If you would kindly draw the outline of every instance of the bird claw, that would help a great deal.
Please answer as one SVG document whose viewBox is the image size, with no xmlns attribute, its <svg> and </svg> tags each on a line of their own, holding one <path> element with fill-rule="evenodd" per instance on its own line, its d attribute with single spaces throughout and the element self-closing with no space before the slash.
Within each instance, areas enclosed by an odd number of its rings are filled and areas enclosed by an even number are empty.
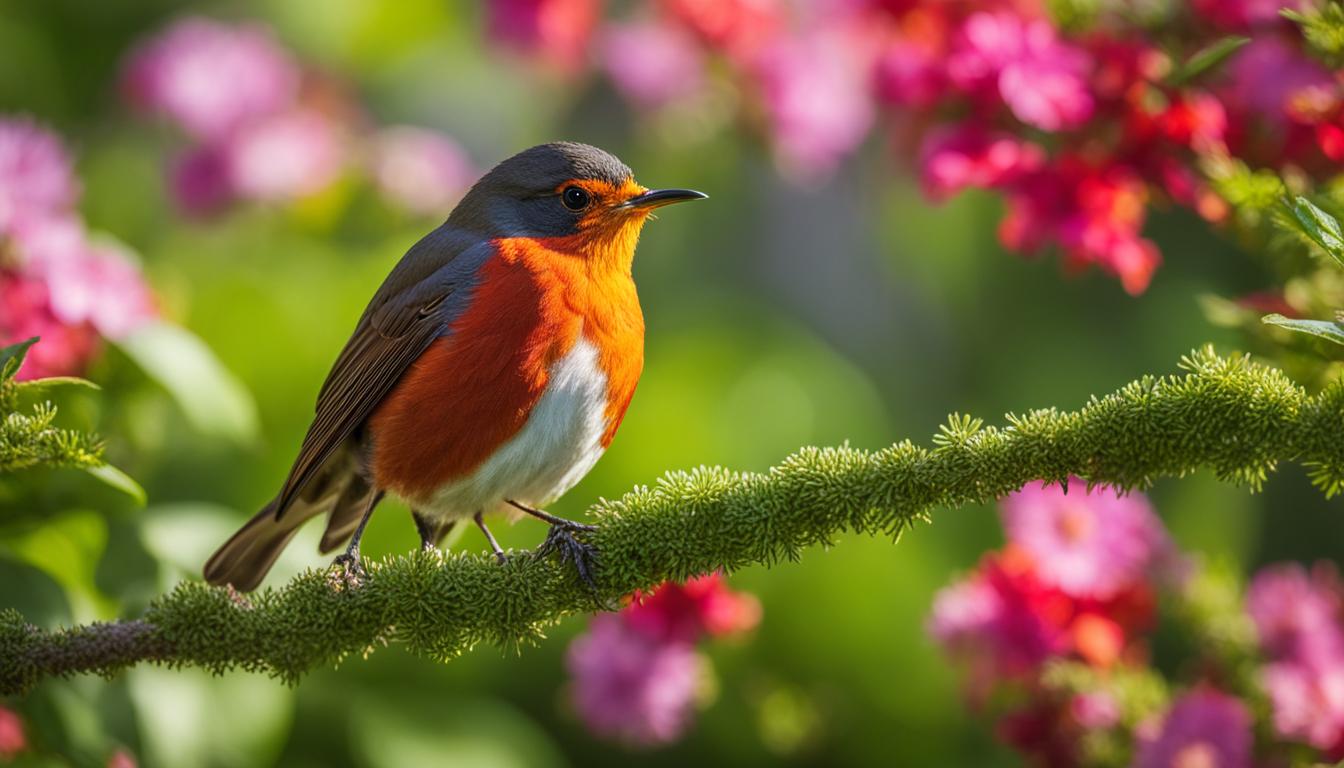
<svg viewBox="0 0 1344 768">
<path fill-rule="evenodd" d="M 559 556 L 562 563 L 572 564 L 581 580 L 596 594 L 597 586 L 592 574 L 597 558 L 597 549 L 592 545 L 580 541 L 573 535 L 577 532 L 588 532 L 596 530 L 595 526 L 565 521 L 566 523 L 552 525 L 546 538 L 536 551 L 539 557 L 545 557 L 555 553 Z"/>
<path fill-rule="evenodd" d="M 367 575 L 360 558 L 349 553 L 343 553 L 335 558 L 331 564 L 332 572 L 329 576 L 329 581 L 335 586 L 343 585 L 349 588 L 357 588 L 362 584 Z"/>
</svg>

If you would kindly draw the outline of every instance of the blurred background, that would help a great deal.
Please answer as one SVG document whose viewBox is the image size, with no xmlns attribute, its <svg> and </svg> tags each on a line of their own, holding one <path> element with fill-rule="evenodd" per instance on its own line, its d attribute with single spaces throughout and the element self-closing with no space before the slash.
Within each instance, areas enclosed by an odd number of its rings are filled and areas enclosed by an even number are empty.
<svg viewBox="0 0 1344 768">
<path fill-rule="evenodd" d="M 566 138 L 600 145 L 627 161 L 644 185 L 696 187 L 712 196 L 706 204 L 669 210 L 646 228 L 634 269 L 648 326 L 646 372 L 620 434 L 596 470 L 551 510 L 569 518 L 667 470 L 710 464 L 761 471 L 805 443 L 880 448 L 906 436 L 923 444 L 953 410 L 998 420 L 1006 410 L 1076 406 L 1144 374 L 1172 372 L 1181 355 L 1210 340 L 1228 351 L 1243 337 L 1208 321 L 1198 297 L 1246 295 L 1274 285 L 1272 269 L 1186 210 L 1154 211 L 1144 230 L 1166 256 L 1147 290 L 1136 297 L 1100 270 L 1064 275 L 1055 257 L 1008 256 L 994 233 L 1004 205 L 992 194 L 974 189 L 937 206 L 927 202 L 897 137 L 878 130 L 825 173 L 784 168 L 726 88 L 712 87 L 689 106 L 635 110 L 606 77 L 576 74 L 492 43 L 484 8 L 450 0 L 288 0 L 209 2 L 43 0 L 0 5 L 0 114 L 30 116 L 65 138 L 84 188 L 79 208 L 91 231 L 111 234 L 137 254 L 163 316 L 197 335 L 223 366 L 201 374 L 193 416 L 114 344 L 86 371 L 106 392 L 64 396 L 63 418 L 108 436 L 108 458 L 142 483 L 150 501 L 144 508 L 56 473 L 36 489 L 0 495 L 0 504 L 25 514 L 1 515 L 0 602 L 46 627 L 133 614 L 176 580 L 196 577 L 207 554 L 278 488 L 308 424 L 318 386 L 370 295 L 404 250 L 448 212 L 394 206 L 350 171 L 316 193 L 278 204 L 244 201 L 187 213 L 167 166 L 193 143 L 180 129 L 128 106 L 124 70 L 130 50 L 186 15 L 259 23 L 310 72 L 321 72 L 320 95 L 360 126 L 413 125 L 451 136 L 464 152 L 467 178 L 532 143 Z M 945 510 L 898 542 L 850 536 L 795 563 L 732 573 L 729 584 L 758 596 L 764 612 L 754 633 L 705 647 L 714 667 L 703 711 L 682 741 L 640 753 L 590 736 L 566 703 L 565 647 L 586 622 L 567 620 L 542 645 L 513 655 L 486 646 L 446 665 L 408 656 L 394 647 L 310 675 L 295 689 L 258 675 L 139 668 L 112 681 L 85 679 L 45 683 L 21 705 L 31 735 L 55 764 L 103 764 L 120 747 L 148 766 L 618 765 L 636 756 L 648 764 L 1013 765 L 1019 760 L 965 709 L 956 674 L 923 631 L 934 592 L 1002 541 L 992 508 Z M 1283 469 L 1256 496 L 1203 474 L 1155 486 L 1152 501 L 1181 547 L 1244 572 L 1268 560 L 1338 558 L 1344 520 L 1295 466 Z M 405 509 L 385 503 L 363 542 L 367 557 L 407 551 L 418 541 Z M 271 585 L 300 568 L 323 566 L 310 538 L 289 550 Z M 505 547 L 530 548 L 543 538 L 541 526 L 525 522 L 495 530 Z M 455 548 L 483 548 L 470 531 Z"/>
</svg>

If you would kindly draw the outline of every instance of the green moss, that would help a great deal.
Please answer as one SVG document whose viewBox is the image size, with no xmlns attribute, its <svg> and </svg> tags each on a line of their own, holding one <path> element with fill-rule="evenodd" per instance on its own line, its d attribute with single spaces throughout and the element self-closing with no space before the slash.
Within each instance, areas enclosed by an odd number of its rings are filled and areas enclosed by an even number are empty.
<svg viewBox="0 0 1344 768">
<path fill-rule="evenodd" d="M 1183 375 L 1144 378 L 1070 413 L 1050 409 L 1006 416 L 1007 427 L 985 427 L 980 420 L 955 415 L 926 448 L 903 442 L 877 452 L 846 448 L 804 448 L 762 475 L 706 467 L 667 474 L 654 483 L 592 507 L 599 526 L 588 538 L 600 551 L 595 596 L 561 563 L 524 553 L 500 566 L 484 554 L 411 553 L 369 563 L 367 579 L 354 589 L 324 570 L 308 572 L 284 586 L 246 597 L 191 581 L 157 600 L 140 621 L 53 631 L 37 630 L 12 611 L 0 613 L 0 693 L 25 690 L 44 676 L 89 672 L 107 675 L 140 660 L 201 666 L 219 674 L 235 668 L 266 672 L 292 683 L 306 671 L 395 643 L 416 654 L 446 661 L 483 642 L 508 648 L 534 642 L 557 620 L 659 582 L 717 569 L 798 559 L 803 550 L 849 531 L 894 537 L 936 509 L 988 502 L 1037 479 L 1064 481 L 1071 475 L 1127 489 L 1145 487 L 1155 479 L 1210 468 L 1225 480 L 1257 489 L 1282 460 L 1308 465 L 1318 486 L 1330 495 L 1344 487 L 1344 389 L 1339 382 L 1312 396 L 1274 369 L 1240 356 L 1222 358 L 1205 348 L 1182 360 Z M 115 627 L 136 627 L 113 638 Z"/>
</svg>

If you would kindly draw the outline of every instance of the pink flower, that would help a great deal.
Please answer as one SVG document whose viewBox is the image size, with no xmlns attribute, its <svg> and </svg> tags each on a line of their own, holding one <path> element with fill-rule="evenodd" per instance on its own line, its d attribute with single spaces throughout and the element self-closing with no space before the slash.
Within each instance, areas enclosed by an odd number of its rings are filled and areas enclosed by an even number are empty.
<svg viewBox="0 0 1344 768">
<path fill-rule="evenodd" d="M 235 199 L 237 193 L 232 182 L 227 154 L 218 146 L 207 145 L 191 148 L 178 157 L 171 167 L 169 184 L 172 195 L 179 207 L 190 214 L 202 216 L 218 212 Z"/>
<path fill-rule="evenodd" d="M 1322 750 L 1338 750 L 1344 743 L 1344 659 L 1336 657 L 1308 662 L 1294 661 L 1267 664 L 1262 672 L 1262 681 L 1272 706 L 1275 731 L 1284 738 L 1303 742 Z"/>
<path fill-rule="evenodd" d="M 1145 290 L 1160 260 L 1156 246 L 1139 235 L 1145 218 L 1148 190 L 1140 176 L 1119 164 L 1095 168 L 1074 156 L 1063 156 L 1039 172 L 1026 175 L 1012 186 L 1008 199 L 1008 214 L 1000 225 L 1000 240 L 1010 249 L 1031 252 L 1054 240 L 1064 251 L 1067 265 L 1076 269 L 1091 265 L 1097 265 L 1118 276 L 1127 292 L 1137 295 Z"/>
<path fill-rule="evenodd" d="M 1024 173 L 1035 170 L 1045 163 L 1045 151 L 1039 146 L 1004 133 L 988 133 L 970 124 L 961 124 L 932 132 L 926 137 L 921 153 L 921 177 L 926 195 L 933 200 L 943 200 L 967 187 L 984 188 L 997 187 L 1014 180 Z"/>
<path fill-rule="evenodd" d="M 71 326 L 88 323 L 104 337 L 116 339 L 121 338 L 156 315 L 153 298 L 130 254 L 110 244 L 90 243 L 80 222 L 72 218 L 36 221 L 16 231 L 15 240 L 24 271 L 43 283 L 50 312 L 58 322 Z"/>
<path fill-rule="evenodd" d="M 1029 563 L 1018 557 L 1005 555 L 985 558 L 978 570 L 967 579 L 944 589 L 936 596 L 928 627 L 929 634 L 955 658 L 971 666 L 972 690 L 981 693 L 996 679 L 1020 677 L 1032 673 L 1049 657 L 1066 653 L 1071 642 L 1065 629 L 1073 614 L 1074 606 L 1067 596 L 1041 583 Z"/>
<path fill-rule="evenodd" d="M 372 169 L 375 182 L 385 198 L 413 214 L 446 216 L 452 205 L 470 185 L 475 175 L 472 163 L 463 149 L 452 139 L 440 133 L 408 126 L 396 126 L 381 130 L 373 140 L 372 155 Z"/>
<path fill-rule="evenodd" d="M 1074 695 L 1069 701 L 1069 712 L 1074 721 L 1085 730 L 1102 730 L 1112 728 L 1120 722 L 1121 712 L 1120 706 L 1113 695 L 1104 691 L 1096 691 Z"/>
<path fill-rule="evenodd" d="M 1302 10 L 1311 4 L 1305 0 L 1193 0 L 1192 5 L 1198 17 L 1228 31 L 1246 31 L 1254 27 L 1260 27 L 1283 23 L 1283 18 L 1280 14 L 1280 9 L 1286 7 Z"/>
<path fill-rule="evenodd" d="M 251 121 L 272 114 L 290 105 L 297 93 L 300 77 L 298 66 L 264 26 L 254 24 L 230 25 L 197 16 L 179 20 L 159 35 L 141 45 L 131 56 L 124 71 L 123 86 L 134 105 L 169 116 L 196 138 L 209 141 L 222 139 Z"/>
<path fill-rule="evenodd" d="M 1055 131 L 1079 126 L 1091 117 L 1094 105 L 1086 78 L 1092 62 L 1084 51 L 1060 41 L 1050 23 L 1043 19 L 1029 20 L 1008 12 L 980 12 L 967 18 L 947 66 L 949 76 L 957 86 L 984 99 L 991 93 L 997 94 L 1019 120 L 1046 131 Z"/>
<path fill-rule="evenodd" d="M 1157 733 L 1138 737 L 1133 767 L 1138 768 L 1248 768 L 1252 765 L 1253 734 L 1251 714 L 1243 702 L 1236 698 L 1211 689 L 1198 689 L 1187 693 L 1176 701 L 1166 715 Z"/>
<path fill-rule="evenodd" d="M 0 706 L 0 759 L 7 762 L 28 748 L 28 744 L 23 723 L 18 714 L 6 707 Z"/>
<path fill-rule="evenodd" d="M 1248 587 L 1246 601 L 1247 610 L 1257 629 L 1261 645 L 1272 659 L 1299 661 L 1344 658 L 1344 588 L 1334 567 L 1328 563 L 1319 563 L 1310 574 L 1300 564 L 1293 563 L 1266 567 L 1258 572 Z"/>
<path fill-rule="evenodd" d="M 137 768 L 138 763 L 133 755 L 127 749 L 117 749 L 109 758 L 106 764 L 106 768 Z"/>
<path fill-rule="evenodd" d="M 703 57 L 697 43 L 683 30 L 664 22 L 645 22 L 613 24 L 604 31 L 600 54 L 603 67 L 619 92 L 636 106 L 646 109 L 656 109 L 694 95 L 704 87 Z"/>
<path fill-rule="evenodd" d="M 636 593 L 632 601 L 621 613 L 630 626 L 654 638 L 673 641 L 693 642 L 705 635 L 714 637 L 748 631 L 756 626 L 761 616 L 760 604 L 752 594 L 730 591 L 719 572 L 688 579 L 683 585 L 667 581 L 649 594 Z"/>
<path fill-rule="evenodd" d="M 739 63 L 749 61 L 781 34 L 785 26 L 786 9 L 780 0 L 661 0 L 660 5 L 667 14 L 683 24 L 708 46 L 727 55 L 731 59 Z"/>
<path fill-rule="evenodd" d="M 566 72 L 576 71 L 585 65 L 589 42 L 600 15 L 600 0 L 491 0 L 487 4 L 487 19 L 488 33 L 493 40 L 528 54 L 539 56 Z"/>
<path fill-rule="evenodd" d="M 0 118 L 0 238 L 11 228 L 16 220 L 66 214 L 72 209 L 79 195 L 79 186 L 74 176 L 70 158 L 60 139 L 28 118 Z"/>
<path fill-rule="evenodd" d="M 768 121 L 777 163 L 785 172 L 804 179 L 827 176 L 862 142 L 875 117 L 875 108 L 871 94 L 868 56 L 861 41 L 838 29 L 818 29 L 799 37 L 780 39 L 765 49 L 756 62 L 754 70 Z"/>
<path fill-rule="evenodd" d="M 97 335 L 89 324 L 67 325 L 53 314 L 46 285 L 39 280 L 8 270 L 0 270 L 0 305 L 5 309 L 0 315 L 0 346 L 6 346 L 36 336 L 42 340 L 30 349 L 16 378 L 22 380 L 79 374 L 98 349 Z M 4 737 L 3 715 L 0 714 L 0 742 Z"/>
<path fill-rule="evenodd" d="M 1309 573 L 1298 563 L 1263 568 L 1252 581 L 1247 591 L 1247 612 L 1255 623 L 1261 644 L 1270 661 L 1263 671 L 1262 683 L 1270 698 L 1276 731 L 1285 738 L 1301 741 L 1323 750 L 1335 750 L 1344 746 L 1344 624 L 1344 588 L 1332 564 L 1320 563 Z"/>
<path fill-rule="evenodd" d="M 239 195 L 261 201 L 285 201 L 309 196 L 324 189 L 336 180 L 342 171 L 347 154 L 346 142 L 342 128 L 325 115 L 315 110 L 297 109 L 250 124 L 226 146 L 230 183 Z"/>
<path fill-rule="evenodd" d="M 126 250 L 108 244 L 89 244 L 79 261 L 71 261 L 45 272 L 54 313 L 66 323 L 73 324 L 88 321 L 104 338 L 121 339 L 157 315 L 154 299 L 139 270 Z"/>
<path fill-rule="evenodd" d="M 876 90 L 884 102 L 924 109 L 931 108 L 948 95 L 947 86 L 946 59 L 953 20 L 943 6 L 929 6 L 901 11 L 898 23 L 898 32 L 883 44 L 875 65 Z"/>
<path fill-rule="evenodd" d="M 1233 115 L 1233 122 L 1262 124 L 1279 131 L 1287 130 L 1294 97 L 1305 91 L 1321 88 L 1332 89 L 1334 84 L 1331 72 L 1307 56 L 1296 47 L 1274 36 L 1262 36 L 1256 38 L 1235 54 L 1225 65 L 1226 85 L 1219 93 Z"/>
<path fill-rule="evenodd" d="M 1171 543 L 1145 497 L 1137 493 L 1121 496 L 1106 486 L 1088 490 L 1083 481 L 1073 477 L 1068 495 L 1059 487 L 1034 482 L 1002 501 L 1003 524 L 1009 541 L 1031 555 L 1041 579 L 1076 597 L 1106 599 L 1150 577 L 1154 567 L 1162 563 L 1171 553 Z"/>
<path fill-rule="evenodd" d="M 590 730 L 599 735 L 619 739 L 634 745 L 651 745 L 669 742 L 679 737 L 689 724 L 704 663 L 689 643 L 658 639 L 634 628 L 619 615 L 594 616 L 587 633 L 574 641 L 567 654 L 567 665 L 572 678 L 571 699 L 578 713 Z"/>
</svg>

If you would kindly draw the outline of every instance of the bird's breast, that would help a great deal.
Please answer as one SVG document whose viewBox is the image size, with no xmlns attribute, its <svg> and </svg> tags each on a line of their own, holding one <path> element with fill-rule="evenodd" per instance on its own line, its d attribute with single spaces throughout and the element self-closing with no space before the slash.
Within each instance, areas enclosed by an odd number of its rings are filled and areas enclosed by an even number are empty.
<svg viewBox="0 0 1344 768">
<path fill-rule="evenodd" d="M 643 326 L 631 282 L 626 293 L 618 286 L 593 286 L 584 274 L 567 274 L 553 263 L 535 263 L 538 245 L 526 250 L 502 247 L 499 257 L 487 262 L 468 308 L 410 369 L 370 421 L 371 448 L 370 463 L 375 482 L 429 513 L 466 517 L 481 508 L 493 509 L 504 497 L 541 506 L 565 491 L 585 475 L 612 439 L 633 394 L 643 363 Z M 558 263 L 561 268 L 574 266 L 571 260 Z"/>
</svg>

